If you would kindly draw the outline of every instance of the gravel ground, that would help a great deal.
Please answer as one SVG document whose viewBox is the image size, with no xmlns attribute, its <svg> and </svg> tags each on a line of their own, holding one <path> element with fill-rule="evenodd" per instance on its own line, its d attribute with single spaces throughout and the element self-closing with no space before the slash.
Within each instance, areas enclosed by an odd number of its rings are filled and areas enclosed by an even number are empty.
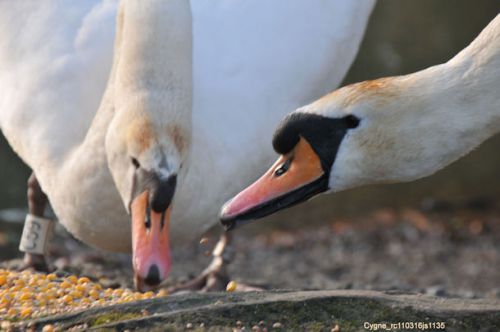
<svg viewBox="0 0 500 332">
<path fill-rule="evenodd" d="M 367 289 L 408 291 L 440 296 L 472 298 L 479 297 L 500 298 L 500 204 L 488 201 L 455 207 L 434 203 L 418 209 L 380 209 L 352 219 L 338 219 L 320 224 L 311 222 L 311 226 L 293 231 L 255 225 L 235 231 L 233 243 L 237 254 L 229 269 L 231 277 L 235 280 L 269 289 Z M 73 239 L 59 226 L 51 250 L 52 264 L 61 270 L 98 280 L 106 287 L 131 287 L 130 256 L 105 253 L 93 250 Z M 215 230 L 207 246 L 188 244 L 175 250 L 173 271 L 169 284 L 195 276 L 211 259 L 204 254 L 217 241 Z M 16 248 L 22 224 L 0 222 L 0 266 L 14 268 L 19 262 Z"/>
</svg>

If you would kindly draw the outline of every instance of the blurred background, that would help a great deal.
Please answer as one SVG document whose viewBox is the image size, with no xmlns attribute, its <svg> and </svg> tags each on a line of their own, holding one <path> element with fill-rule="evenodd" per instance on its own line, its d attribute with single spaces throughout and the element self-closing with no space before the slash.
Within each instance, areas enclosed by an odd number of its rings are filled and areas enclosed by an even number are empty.
<svg viewBox="0 0 500 332">
<path fill-rule="evenodd" d="M 237 277 L 251 280 L 272 287 L 315 288 L 392 288 L 416 290 L 438 295 L 447 292 L 468 296 L 499 295 L 500 265 L 500 138 L 498 134 L 466 157 L 431 177 L 407 184 L 379 185 L 352 190 L 331 196 L 322 196 L 298 207 L 284 211 L 246 228 L 238 234 L 242 238 L 238 245 L 243 254 L 239 256 L 232 270 Z M 496 0 L 379 0 L 374 10 L 358 55 L 343 84 L 388 76 L 406 74 L 447 61 L 469 44 L 500 11 L 500 1 Z M 19 256 L 16 249 L 22 226 L 18 221 L 24 218 L 26 203 L 26 184 L 30 171 L 14 154 L 2 136 L 0 142 L 0 260 Z M 189 273 L 196 273 L 196 262 L 201 266 L 207 262 L 207 258 L 191 258 L 194 267 L 187 267 Z M 180 255 L 196 255 L 202 249 L 197 249 Z"/>
</svg>

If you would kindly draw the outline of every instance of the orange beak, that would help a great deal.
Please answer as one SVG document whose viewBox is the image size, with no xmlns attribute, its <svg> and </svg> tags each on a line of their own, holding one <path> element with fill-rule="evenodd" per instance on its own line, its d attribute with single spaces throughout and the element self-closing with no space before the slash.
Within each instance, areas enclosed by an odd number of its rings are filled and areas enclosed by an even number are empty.
<svg viewBox="0 0 500 332">
<path fill-rule="evenodd" d="M 134 199 L 131 205 L 132 223 L 133 266 L 135 275 L 134 281 L 137 289 L 141 291 L 147 291 L 156 288 L 168 275 L 171 269 L 171 258 L 169 240 L 169 227 L 171 208 L 169 206 L 164 213 L 158 213 L 149 208 L 149 191 L 145 191 Z"/>
<path fill-rule="evenodd" d="M 237 195 L 223 206 L 220 217 L 222 223 L 227 230 L 233 229 L 246 221 L 263 217 L 280 210 L 302 202 L 326 190 L 328 185 L 328 179 L 322 166 L 320 159 L 307 140 L 301 137 L 294 149 L 290 153 L 281 156 L 269 170 L 255 182 Z"/>
</svg>

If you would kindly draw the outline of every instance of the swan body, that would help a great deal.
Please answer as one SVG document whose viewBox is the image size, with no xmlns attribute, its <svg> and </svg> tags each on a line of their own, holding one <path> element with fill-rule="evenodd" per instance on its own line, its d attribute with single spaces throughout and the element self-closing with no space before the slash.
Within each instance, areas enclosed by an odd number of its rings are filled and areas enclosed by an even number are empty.
<svg viewBox="0 0 500 332">
<path fill-rule="evenodd" d="M 346 86 L 296 111 L 285 118 L 276 132 L 273 143 L 275 148 L 281 155 L 280 160 L 259 180 L 226 204 L 222 211 L 222 219 L 227 227 L 235 227 L 240 220 L 257 218 L 324 192 L 335 192 L 368 184 L 412 181 L 432 174 L 467 154 L 487 139 L 500 131 L 500 15 L 498 15 L 471 44 L 447 62 L 409 75 L 385 78 Z M 294 157 L 286 172 L 277 177 L 275 172 L 289 159 Z M 308 156 L 308 168 L 300 165 L 301 156 Z M 314 170 L 310 170 L 313 163 L 319 166 Z M 275 191 L 278 186 L 284 187 L 280 192 Z M 284 196 L 287 204 L 280 204 Z M 302 179 L 298 185 L 295 179 Z"/>
<path fill-rule="evenodd" d="M 150 111 L 150 121 L 141 122 L 142 117 L 130 110 L 127 121 L 135 122 L 141 133 L 148 132 L 148 125 L 169 121 L 180 126 L 180 132 L 173 128 L 162 147 L 174 146 L 171 169 L 180 168 L 184 164 L 174 198 L 171 229 L 172 243 L 193 239 L 215 223 L 219 206 L 242 185 L 256 176 L 273 157 L 273 153 L 264 149 L 278 120 L 290 110 L 315 99 L 339 84 L 356 54 L 373 2 L 302 0 L 257 1 L 253 0 L 224 1 L 192 0 L 193 34 L 193 113 L 179 110 L 164 114 L 157 108 Z M 1 2 L 0 10 L 0 128 L 15 151 L 35 172 L 60 221 L 71 233 L 84 242 L 102 249 L 114 251 L 129 251 L 131 247 L 127 196 L 128 156 L 110 157 L 113 135 L 120 132 L 117 118 L 119 114 L 111 105 L 133 105 L 134 99 L 125 104 L 113 92 L 127 77 L 124 67 L 112 66 L 117 2 L 112 0 L 78 2 L 39 1 L 26 3 Z M 189 148 L 181 154 L 178 149 L 179 137 Z M 154 167 L 155 157 L 144 157 L 142 161 Z M 141 143 L 141 135 L 133 135 L 132 145 Z M 123 38 L 133 41 L 134 35 L 131 29 Z M 181 111 L 191 116 L 191 121 L 182 116 Z"/>
</svg>

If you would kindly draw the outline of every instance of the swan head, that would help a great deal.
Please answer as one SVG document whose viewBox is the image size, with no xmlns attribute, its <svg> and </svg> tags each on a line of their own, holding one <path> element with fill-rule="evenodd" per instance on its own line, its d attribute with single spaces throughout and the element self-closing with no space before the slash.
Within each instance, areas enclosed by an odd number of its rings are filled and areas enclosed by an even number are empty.
<svg viewBox="0 0 500 332">
<path fill-rule="evenodd" d="M 221 211 L 220 219 L 226 229 L 232 229 L 249 221 L 260 218 L 302 202 L 322 193 L 333 192 L 372 183 L 411 180 L 417 176 L 410 165 L 419 157 L 418 151 L 406 148 L 417 145 L 420 133 L 410 130 L 414 125 L 412 117 L 396 110 L 410 106 L 405 102 L 397 98 L 398 92 L 388 78 L 351 85 L 340 89 L 288 115 L 281 123 L 273 135 L 273 149 L 279 154 L 279 158 L 264 175 L 225 204 Z"/>
<path fill-rule="evenodd" d="M 132 222 L 132 238 L 133 264 L 136 287 L 142 291 L 153 289 L 159 285 L 168 276 L 171 269 L 170 239 L 169 226 L 176 188 L 179 180 L 183 174 L 182 166 L 187 154 L 189 128 L 182 127 L 172 116 L 166 118 L 161 112 L 145 111 L 139 111 L 142 107 L 131 102 L 127 107 L 132 108 L 125 112 L 118 112 L 111 122 L 106 138 L 106 152 L 108 160 L 108 165 L 124 205 L 131 216 Z"/>
</svg>

